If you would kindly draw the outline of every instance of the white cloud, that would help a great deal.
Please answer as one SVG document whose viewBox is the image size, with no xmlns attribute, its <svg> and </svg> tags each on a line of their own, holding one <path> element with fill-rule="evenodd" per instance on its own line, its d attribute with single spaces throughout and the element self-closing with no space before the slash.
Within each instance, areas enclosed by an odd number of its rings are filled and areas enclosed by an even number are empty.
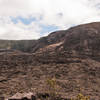
<svg viewBox="0 0 100 100">
<path fill-rule="evenodd" d="M 92 22 L 96 21 L 100 21 L 100 0 L 0 0 L 0 38 L 5 39 L 27 39 L 38 38 L 42 35 L 40 35 L 41 29 L 40 24 L 47 25 L 51 25 L 58 26 L 60 30 L 61 29 L 66 29 L 72 26 L 72 25 L 76 25 L 84 23 Z M 10 16 L 11 16 L 15 17 L 20 16 L 28 18 L 30 16 L 36 17 L 38 20 L 41 16 L 42 17 L 41 20 L 36 21 L 38 22 L 33 22 L 29 25 L 26 25 L 20 22 L 20 21 L 16 24 L 15 24 L 11 21 Z"/>
<path fill-rule="evenodd" d="M 41 28 L 35 23 L 32 23 L 29 25 L 28 26 L 20 22 L 19 22 L 16 24 L 15 24 L 12 22 L 11 22 L 10 18 L 9 21 L 4 22 L 5 20 L 6 19 L 2 19 L 0 22 L 0 38 L 3 39 L 17 40 L 18 39 L 34 39 L 32 38 L 36 39 L 40 37 L 40 32 Z"/>
</svg>

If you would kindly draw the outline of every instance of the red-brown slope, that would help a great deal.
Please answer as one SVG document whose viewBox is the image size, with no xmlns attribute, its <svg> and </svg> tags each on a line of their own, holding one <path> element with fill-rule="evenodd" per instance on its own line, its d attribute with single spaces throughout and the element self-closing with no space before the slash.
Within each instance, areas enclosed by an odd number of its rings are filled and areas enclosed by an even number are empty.
<svg viewBox="0 0 100 100">
<path fill-rule="evenodd" d="M 16 53 L 17 52 L 7 53 L 7 58 L 5 57 L 6 53 L 0 55 L 0 95 L 5 96 L 10 96 L 18 92 L 30 92 L 28 91 L 37 92 L 44 92 L 45 90 L 45 80 L 49 77 L 56 77 L 58 85 L 61 87 L 60 93 L 61 92 L 63 96 L 67 96 L 68 98 L 72 97 L 76 95 L 81 91 L 84 94 L 88 95 L 92 98 L 96 100 L 99 100 L 100 96 L 100 63 L 99 59 L 100 49 L 100 31 L 99 26 L 100 28 L 100 24 L 99 22 L 97 23 L 93 23 L 82 25 L 77 26 L 64 31 L 60 31 L 52 33 L 48 36 L 40 39 L 36 41 L 36 42 L 33 46 L 32 51 L 35 52 L 30 54 L 28 53 L 24 53 L 20 52 Z"/>
</svg>

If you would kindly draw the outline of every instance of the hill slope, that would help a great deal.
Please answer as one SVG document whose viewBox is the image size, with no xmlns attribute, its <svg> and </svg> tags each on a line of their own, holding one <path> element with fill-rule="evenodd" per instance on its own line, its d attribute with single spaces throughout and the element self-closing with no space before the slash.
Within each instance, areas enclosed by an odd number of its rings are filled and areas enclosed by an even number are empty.
<svg viewBox="0 0 100 100">
<path fill-rule="evenodd" d="M 83 94 L 91 96 L 92 99 L 99 100 L 100 96 L 100 24 L 98 21 L 97 23 L 93 23 L 76 26 L 69 29 L 51 33 L 51 34 L 46 37 L 41 38 L 33 43 L 30 49 L 31 53 L 27 52 L 28 53 L 18 52 L 7 52 L 7 55 L 5 52 L 1 52 L 0 55 L 0 95 L 3 96 L 10 96 L 20 91 L 23 92 L 30 92 L 28 91 L 37 92 L 44 92 L 45 90 L 45 80 L 49 77 L 54 77 L 57 79 L 57 83 L 60 87 L 60 91 L 62 96 L 68 98 L 73 97 L 79 93 L 80 92 L 84 93 Z"/>
<path fill-rule="evenodd" d="M 55 47 L 58 52 L 61 51 L 71 51 L 69 52 L 76 51 L 78 53 L 84 53 L 88 54 L 89 53 L 91 55 L 99 54 L 100 52 L 99 53 L 100 47 L 99 48 L 100 42 L 100 23 L 98 22 L 94 22 L 96 23 L 93 23 L 81 25 L 74 27 L 71 28 L 67 30 L 63 31 L 54 32 L 49 35 L 46 37 L 44 37 L 38 40 L 37 45 L 35 43 L 35 46 L 33 46 L 33 52 L 35 52 L 35 48 L 37 48 L 36 51 L 38 50 L 39 52 L 40 48 L 48 48 L 48 50 L 51 46 L 51 48 Z"/>
<path fill-rule="evenodd" d="M 24 52 L 31 52 L 31 49 L 34 44 L 36 40 L 0 40 L 0 49 L 9 49 L 18 50 Z"/>
</svg>

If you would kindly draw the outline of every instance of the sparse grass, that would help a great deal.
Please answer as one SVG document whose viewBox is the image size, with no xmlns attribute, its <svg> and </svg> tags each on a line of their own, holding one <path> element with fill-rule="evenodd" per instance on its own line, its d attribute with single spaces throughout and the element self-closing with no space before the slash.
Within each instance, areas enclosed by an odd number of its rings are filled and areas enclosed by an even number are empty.
<svg viewBox="0 0 100 100">
<path fill-rule="evenodd" d="M 77 97 L 73 99 L 70 100 L 90 100 L 90 97 L 88 96 L 84 96 L 83 94 L 79 93 Z"/>
<path fill-rule="evenodd" d="M 61 98 L 60 94 L 58 90 L 60 89 L 58 85 L 57 86 L 57 82 L 55 78 L 49 78 L 51 79 L 47 79 L 46 82 L 47 87 L 48 91 L 48 92 L 50 96 L 49 100 L 57 100 L 58 97 L 59 99 L 60 100 Z M 84 96 L 84 95 L 80 93 L 75 97 L 77 98 L 72 98 L 69 100 L 90 100 L 90 97 L 88 96 Z M 48 98 L 47 97 L 47 99 L 48 99 Z M 67 100 L 67 99 L 66 98 L 66 100 Z"/>
<path fill-rule="evenodd" d="M 60 88 L 57 84 L 57 82 L 55 78 L 50 78 L 46 80 L 46 83 L 49 95 L 50 95 L 50 100 L 54 100 L 58 97 L 60 97 L 59 90 Z"/>
</svg>

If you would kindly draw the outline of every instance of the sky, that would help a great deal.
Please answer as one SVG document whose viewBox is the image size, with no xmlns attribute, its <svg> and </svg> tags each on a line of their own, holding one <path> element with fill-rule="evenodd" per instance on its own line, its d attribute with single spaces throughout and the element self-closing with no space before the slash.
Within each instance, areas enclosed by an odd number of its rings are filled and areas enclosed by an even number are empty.
<svg viewBox="0 0 100 100">
<path fill-rule="evenodd" d="M 50 33 L 54 31 L 60 30 L 64 30 L 76 25 L 93 22 L 99 22 L 100 20 L 100 0 L 0 0 L 0 39 L 18 40 L 22 40 L 28 39 L 26 40 L 33 39 L 37 39 L 41 37 L 46 36 Z"/>
</svg>

